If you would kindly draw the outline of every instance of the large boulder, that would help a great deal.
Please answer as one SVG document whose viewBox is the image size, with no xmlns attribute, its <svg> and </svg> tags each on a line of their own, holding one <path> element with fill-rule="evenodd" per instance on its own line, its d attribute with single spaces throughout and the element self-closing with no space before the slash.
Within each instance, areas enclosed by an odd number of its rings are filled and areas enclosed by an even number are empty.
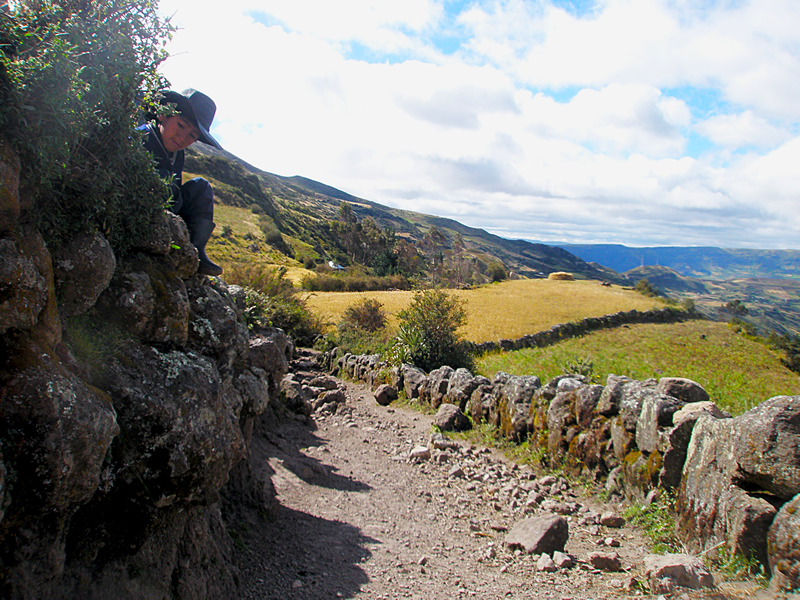
<svg viewBox="0 0 800 600">
<path fill-rule="evenodd" d="M 420 369 L 411 365 L 404 363 L 401 367 L 401 371 L 403 379 L 403 385 L 406 396 L 409 400 L 419 397 L 421 389 L 427 384 L 427 378 L 424 372 Z"/>
<path fill-rule="evenodd" d="M 40 314 L 47 304 L 49 287 L 47 273 L 38 268 L 36 258 L 26 251 L 23 241 L 8 237 L 0 239 L 0 287 L 3 291 L 0 301 L 0 335 L 11 329 L 29 329 L 38 323 Z"/>
<path fill-rule="evenodd" d="M 800 495 L 797 495 L 783 506 L 777 514 L 768 532 L 768 544 L 769 564 L 772 575 L 772 587 L 774 591 L 783 593 L 800 590 Z"/>
<path fill-rule="evenodd" d="M 0 522 L 0 564 L 15 566 L 13 571 L 3 568 L 3 585 L 27 591 L 29 597 L 50 597 L 47 588 L 63 570 L 66 558 L 65 537 L 70 514 L 106 485 L 109 477 L 107 466 L 109 446 L 119 431 L 115 414 L 108 396 L 95 388 L 90 387 L 63 367 L 57 357 L 23 337 L 0 360 L 0 437 L 3 443 L 3 470 L 14 477 L 3 481 L 1 497 L 4 513 Z"/>
<path fill-rule="evenodd" d="M 138 254 L 128 259 L 124 264 L 119 266 L 109 286 L 100 297 L 96 307 L 102 317 L 115 323 L 121 328 L 145 342 L 156 343 L 170 343 L 182 346 L 187 343 L 190 305 L 186 285 L 176 274 L 167 258 Z"/>
<path fill-rule="evenodd" d="M 471 428 L 471 424 L 468 418 L 456 405 L 443 402 L 434 418 L 433 424 L 443 431 L 463 431 Z"/>
<path fill-rule="evenodd" d="M 694 381 L 689 379 L 676 377 L 667 377 L 659 379 L 655 393 L 673 397 L 685 403 L 705 402 L 709 401 L 709 395 L 701 385 Z"/>
<path fill-rule="evenodd" d="M 575 412 L 575 416 L 578 426 L 584 429 L 588 428 L 592 422 L 595 416 L 594 412 L 605 387 L 601 385 L 585 385 L 578 388 L 576 392 Z"/>
<path fill-rule="evenodd" d="M 172 213 L 167 213 L 167 224 L 170 232 L 171 244 L 168 253 L 168 257 L 177 276 L 185 280 L 189 279 L 196 274 L 199 266 L 198 253 L 197 249 L 190 241 L 190 236 L 186 224 L 182 218 Z"/>
<path fill-rule="evenodd" d="M 63 313 L 69 316 L 82 314 L 92 307 L 110 282 L 116 268 L 116 258 L 107 240 L 99 232 L 92 235 L 87 234 L 78 236 L 54 255 L 54 270 L 57 293 L 61 299 L 60 307 Z"/>
<path fill-rule="evenodd" d="M 657 394 L 656 390 L 657 382 L 653 379 L 642 381 L 634 380 L 623 376 L 609 375 L 606 385 L 595 409 L 598 414 L 608 417 L 619 415 L 621 419 L 621 424 L 630 432 L 635 432 L 638 418 L 645 397 Z"/>
<path fill-rule="evenodd" d="M 657 394 L 645 397 L 642 403 L 641 411 L 638 417 L 635 436 L 637 446 L 641 451 L 649 453 L 663 450 L 662 438 L 665 434 L 665 429 L 673 427 L 673 414 L 683 407 L 683 402 L 671 396 Z"/>
<path fill-rule="evenodd" d="M 715 418 L 731 418 L 731 415 L 721 410 L 712 402 L 696 402 L 685 405 L 673 414 L 672 418 L 674 427 L 667 431 L 663 437 L 664 444 L 662 469 L 659 475 L 659 485 L 669 491 L 676 490 L 680 485 L 683 469 L 687 454 L 688 447 L 696 421 L 701 415 L 706 414 Z"/>
<path fill-rule="evenodd" d="M 470 399 L 472 393 L 478 386 L 479 380 L 475 377 L 465 368 L 458 368 L 450 377 L 447 390 L 444 401 L 458 406 L 462 412 L 466 410 L 467 404 Z"/>
<path fill-rule="evenodd" d="M 290 352 L 294 348 L 284 343 L 286 336 L 282 330 L 278 329 L 271 332 L 262 331 L 262 334 L 249 337 L 248 364 L 252 367 L 257 367 L 266 372 L 269 380 L 269 393 L 276 396 L 282 380 L 289 370 L 289 365 L 287 355 L 291 356 Z"/>
<path fill-rule="evenodd" d="M 397 399 L 398 395 L 396 388 L 388 384 L 382 384 L 377 388 L 373 394 L 378 404 L 382 406 L 387 406 Z"/>
<path fill-rule="evenodd" d="M 427 402 L 434 408 L 438 408 L 447 393 L 451 377 L 455 372 L 453 368 L 445 365 L 437 369 L 430 371 L 427 377 L 427 382 L 420 392 L 420 397 L 423 401 Z"/>
<path fill-rule="evenodd" d="M 491 398 L 494 388 L 490 380 L 482 376 L 477 376 L 475 379 L 477 384 L 471 395 L 467 405 L 466 411 L 470 416 L 475 424 L 479 424 L 488 418 L 491 402 Z"/>
<path fill-rule="evenodd" d="M 700 548 L 724 541 L 731 550 L 756 557 L 768 567 L 767 533 L 780 505 L 800 492 L 800 396 L 779 396 L 766 401 L 750 411 L 733 419 L 716 419 L 705 414 L 697 420 L 688 449 L 678 500 L 678 532 L 689 548 Z"/>
<path fill-rule="evenodd" d="M 521 442 L 527 437 L 528 429 L 528 421 L 532 399 L 535 393 L 541 386 L 540 378 L 534 376 L 508 376 L 502 386 L 497 384 L 499 392 L 496 407 L 497 415 L 496 420 L 503 435 L 510 440 Z"/>
<path fill-rule="evenodd" d="M 571 440 L 567 438 L 567 428 L 575 425 L 575 414 L 576 392 L 572 391 L 558 393 L 551 401 L 547 411 L 548 449 L 550 456 L 554 458 L 562 455 L 568 450 L 568 445 Z"/>
<path fill-rule="evenodd" d="M 110 363 L 103 385 L 113 401 L 124 436 L 124 442 L 118 449 L 118 468 L 129 492 L 145 495 L 150 501 L 163 506 L 176 501 L 200 504 L 215 502 L 232 466 L 244 456 L 244 444 L 235 414 L 236 399 L 225 394 L 216 366 L 209 358 L 179 351 L 162 352 L 147 346 L 128 343 Z"/>
<path fill-rule="evenodd" d="M 185 282 L 189 300 L 188 331 L 186 347 L 195 352 L 215 359 L 218 369 L 222 372 L 230 371 L 234 366 L 242 367 L 249 352 L 248 344 L 252 345 L 246 326 L 239 319 L 236 302 L 223 284 L 207 285 L 203 276 L 197 276 Z M 254 364 L 270 373 L 274 366 L 270 364 Z"/>
</svg>

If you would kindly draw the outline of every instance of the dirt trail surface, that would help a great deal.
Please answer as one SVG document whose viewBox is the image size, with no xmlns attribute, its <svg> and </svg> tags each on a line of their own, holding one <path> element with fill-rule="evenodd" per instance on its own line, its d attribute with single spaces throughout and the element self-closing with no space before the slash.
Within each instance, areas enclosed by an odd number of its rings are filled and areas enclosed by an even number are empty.
<svg viewBox="0 0 800 600">
<path fill-rule="evenodd" d="M 368 387 L 342 382 L 347 398 L 333 414 L 316 412 L 308 421 L 287 418 L 268 434 L 254 437 L 253 456 L 271 475 L 280 503 L 274 519 L 254 519 L 241 533 L 243 598 L 284 600 L 371 599 L 535 598 L 564 600 L 647 597 L 630 585 L 633 577 L 642 582 L 642 560 L 648 549 L 640 532 L 626 526 L 612 527 L 598 524 L 601 513 L 623 508 L 604 505 L 558 477 L 545 479 L 526 468 L 517 467 L 495 451 L 458 442 L 458 447 L 433 451 L 430 458 L 411 458 L 415 446 L 430 445 L 432 417 L 406 409 L 378 406 Z M 575 560 L 574 566 L 549 572 L 537 569 L 538 555 L 509 550 L 504 543 L 508 530 L 527 517 L 552 512 L 564 514 L 570 526 L 565 552 Z M 614 573 L 597 569 L 587 562 L 590 552 L 618 553 L 623 570 Z M 694 593 L 683 597 L 726 598 L 730 595 Z M 530 503 L 531 491 L 538 502 Z"/>
</svg>

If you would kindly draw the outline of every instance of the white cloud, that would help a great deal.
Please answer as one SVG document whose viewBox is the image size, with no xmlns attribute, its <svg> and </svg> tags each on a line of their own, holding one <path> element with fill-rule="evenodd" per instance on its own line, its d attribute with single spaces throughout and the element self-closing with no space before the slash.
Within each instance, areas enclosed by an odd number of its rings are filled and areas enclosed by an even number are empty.
<svg viewBox="0 0 800 600">
<path fill-rule="evenodd" d="M 162 5 L 183 27 L 175 36 L 164 71 L 177 90 L 192 86 L 209 94 L 219 106 L 213 132 L 226 149 L 262 169 L 284 175 L 303 175 L 377 202 L 449 217 L 513 237 L 641 244 L 683 244 L 796 246 L 800 225 L 796 210 L 800 141 L 795 138 L 800 109 L 789 102 L 800 79 L 794 73 L 799 57 L 795 3 L 762 0 L 772 13 L 765 16 L 755 3 L 741 2 L 698 10 L 691 0 L 605 0 L 581 19 L 541 1 L 477 2 L 454 23 L 442 12 L 450 3 L 421 0 L 407 2 L 295 2 L 230 0 L 223 10 L 206 0 L 165 0 Z M 406 52 L 417 58 L 392 63 L 347 59 L 354 41 L 378 52 Z M 448 57 L 430 44 L 431 35 L 454 35 L 461 30 L 474 37 L 461 39 L 462 51 Z M 710 144 L 702 159 L 685 155 L 689 131 L 706 137 Z M 718 96 L 742 107 L 705 103 L 703 86 L 713 87 Z M 571 93 L 557 99 L 552 89 L 570 85 Z M 743 157 L 729 152 L 745 147 L 752 151 Z M 780 228 L 794 233 L 778 240 Z"/>
<path fill-rule="evenodd" d="M 467 47 L 474 60 L 488 60 L 531 86 L 559 89 L 565 87 L 597 87 L 613 83 L 639 83 L 661 88 L 685 85 L 718 86 L 730 101 L 766 111 L 773 116 L 799 117 L 800 109 L 796 99 L 800 90 L 800 59 L 796 32 L 800 29 L 800 4 L 791 0 L 764 0 L 744 2 L 676 2 L 668 0 L 605 0 L 589 15 L 577 17 L 547 3 L 506 0 L 477 5 L 464 15 L 460 22 L 474 34 Z"/>
<path fill-rule="evenodd" d="M 788 131 L 773 125 L 765 118 L 756 116 L 753 112 L 748 110 L 738 114 L 730 114 L 713 116 L 697 124 L 694 128 L 700 133 L 716 144 L 727 148 L 734 149 L 750 146 L 760 148 L 771 148 L 787 140 L 791 135 Z"/>
</svg>

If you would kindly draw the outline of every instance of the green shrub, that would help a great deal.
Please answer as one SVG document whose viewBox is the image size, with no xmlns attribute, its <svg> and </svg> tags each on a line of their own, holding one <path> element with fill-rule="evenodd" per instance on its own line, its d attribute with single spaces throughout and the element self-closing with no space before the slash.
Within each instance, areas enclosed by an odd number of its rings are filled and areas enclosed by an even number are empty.
<svg viewBox="0 0 800 600">
<path fill-rule="evenodd" d="M 466 342 L 458 335 L 457 330 L 466 323 L 466 313 L 461 300 L 439 288 L 415 293 L 410 306 L 397 314 L 401 322 L 400 332 L 396 344 L 398 348 L 391 353 L 393 357 L 402 356 L 405 360 L 424 370 L 429 371 L 445 365 L 473 369 L 473 357 Z"/>
<path fill-rule="evenodd" d="M 387 317 L 383 307 L 382 303 L 375 299 L 369 298 L 363 298 L 348 307 L 343 314 L 342 320 L 339 325 L 339 330 L 355 329 L 367 332 L 374 332 L 384 328 L 387 321 Z"/>
<path fill-rule="evenodd" d="M 390 341 L 391 335 L 386 329 L 387 317 L 382 305 L 377 299 L 363 298 L 347 308 L 344 313 L 342 319 L 337 326 L 337 333 L 327 335 L 330 346 L 337 346 L 346 352 L 357 354 L 382 354 L 387 351 Z"/>
<path fill-rule="evenodd" d="M 487 269 L 487 275 L 491 282 L 498 282 L 503 281 L 508 278 L 508 274 L 503 264 L 499 262 L 492 262 Z"/>
<path fill-rule="evenodd" d="M 594 361 L 588 358 L 576 355 L 575 357 L 564 364 L 563 371 L 564 375 L 582 375 L 594 381 L 598 378 L 594 374 Z"/>
<path fill-rule="evenodd" d="M 143 114 L 140 104 L 151 105 L 158 91 L 167 85 L 156 69 L 166 56 L 163 46 L 171 27 L 159 18 L 153 0 L 109 0 L 102 2 L 43 1 L 39 2 L 17 2 L 0 12 L 0 134 L 11 142 L 21 158 L 21 192 L 35 206 L 30 215 L 51 247 L 58 247 L 79 232 L 103 231 L 118 254 L 124 252 L 137 237 L 143 236 L 167 201 L 167 188 L 154 171 L 151 156 L 145 151 L 136 127 Z"/>
<path fill-rule="evenodd" d="M 303 298 L 297 295 L 291 281 L 285 278 L 286 268 L 272 268 L 261 265 L 235 264 L 226 270 L 226 283 L 239 285 L 245 289 L 246 299 L 245 322 L 251 330 L 256 330 L 260 327 L 277 327 L 282 329 L 299 345 L 311 345 L 323 330 L 323 325 L 319 318 L 309 311 Z"/>
<path fill-rule="evenodd" d="M 658 289 L 653 286 L 647 279 L 641 279 L 635 284 L 634 289 L 638 292 L 647 297 L 656 297 L 660 295 Z"/>
</svg>

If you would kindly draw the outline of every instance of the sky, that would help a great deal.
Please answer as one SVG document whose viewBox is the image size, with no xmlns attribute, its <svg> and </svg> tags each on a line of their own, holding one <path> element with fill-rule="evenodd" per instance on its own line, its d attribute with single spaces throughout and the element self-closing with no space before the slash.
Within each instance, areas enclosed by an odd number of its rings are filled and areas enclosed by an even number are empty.
<svg viewBox="0 0 800 600">
<path fill-rule="evenodd" d="M 301 175 L 379 204 L 450 218 L 507 238 L 570 243 L 611 243 L 632 246 L 716 246 L 729 248 L 800 249 L 800 1 L 784 0 L 161 0 L 160 9 L 178 29 L 167 47 L 171 57 L 161 66 L 173 89 L 196 88 L 212 97 L 219 108 L 211 131 L 225 149 L 264 171 L 286 176 Z"/>
</svg>

